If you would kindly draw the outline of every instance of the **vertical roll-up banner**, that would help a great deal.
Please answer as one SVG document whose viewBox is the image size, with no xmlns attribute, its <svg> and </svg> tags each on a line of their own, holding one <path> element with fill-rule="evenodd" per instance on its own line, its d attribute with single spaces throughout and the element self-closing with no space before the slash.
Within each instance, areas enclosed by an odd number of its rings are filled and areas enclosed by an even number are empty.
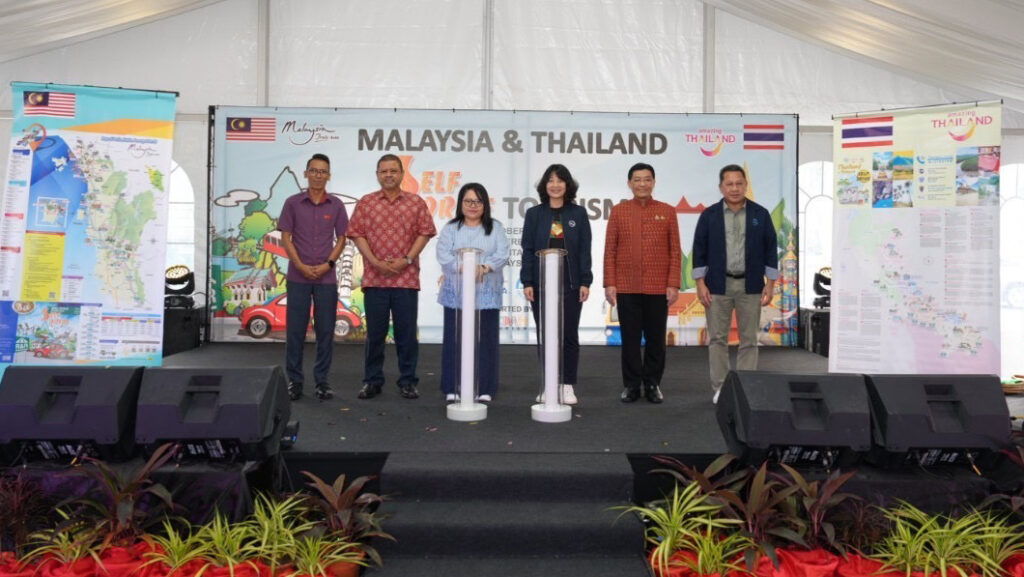
<svg viewBox="0 0 1024 577">
<path fill-rule="evenodd" d="M 829 371 L 861 373 L 1000 373 L 999 217 L 1001 108 L 1000 102 L 947 105 L 836 116 L 834 133 L 835 197 Z"/>
<path fill-rule="evenodd" d="M 795 346 L 797 325 L 796 200 L 797 119 L 796 115 L 654 114 L 507 111 L 305 109 L 218 106 L 211 111 L 213 141 L 211 247 L 212 340 L 220 341 L 278 341 L 284 340 L 284 284 L 288 261 L 275 226 L 284 200 L 307 186 L 302 171 L 314 152 L 330 156 L 332 173 L 326 189 L 344 200 L 350 216 L 359 198 L 380 188 L 375 177 L 376 162 L 384 153 L 400 156 L 405 170 L 402 188 L 424 198 L 439 228 L 454 216 L 458 189 L 467 182 L 482 182 L 492 199 L 491 214 L 506 226 L 512 245 L 500 318 L 501 343 L 536 343 L 536 332 L 520 282 L 521 242 L 525 211 L 538 203 L 537 182 L 551 163 L 565 164 L 579 184 L 576 202 L 585 208 L 592 235 L 592 296 L 582 309 L 579 338 L 583 344 L 619 344 L 618 316 L 603 300 L 602 258 L 606 225 L 612 206 L 632 196 L 627 186 L 627 170 L 638 161 L 651 164 L 656 170 L 655 198 L 676 208 L 683 251 L 680 298 L 668 313 L 667 340 L 670 345 L 705 344 L 704 311 L 696 296 L 689 263 L 693 233 L 700 211 L 721 199 L 717 172 L 728 163 L 746 167 L 749 177 L 748 196 L 771 211 L 778 238 L 781 279 L 775 299 L 762 311 L 760 342 L 767 345 Z M 362 318 L 361 259 L 351 242 L 336 267 L 339 285 L 337 341 L 361 341 L 364 337 Z M 438 267 L 430 244 L 422 254 L 419 335 L 423 342 L 441 342 L 442 308 L 437 303 Z M 569 220 L 564 227 L 581 227 L 584 223 Z"/>
<path fill-rule="evenodd" d="M 167 230 L 167 188 L 173 140 L 176 95 L 169 92 L 13 82 L 14 118 L 0 224 L 0 368 L 12 363 L 59 364 L 158 365 L 162 359 L 164 276 Z"/>
</svg>

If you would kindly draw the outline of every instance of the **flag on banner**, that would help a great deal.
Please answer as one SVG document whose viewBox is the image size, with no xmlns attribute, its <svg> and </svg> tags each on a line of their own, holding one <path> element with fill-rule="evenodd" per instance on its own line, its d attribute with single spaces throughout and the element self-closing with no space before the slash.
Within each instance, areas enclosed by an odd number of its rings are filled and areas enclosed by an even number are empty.
<svg viewBox="0 0 1024 577">
<path fill-rule="evenodd" d="M 45 116 L 74 118 L 76 111 L 76 95 L 72 93 L 36 91 L 23 93 L 23 116 Z"/>
<path fill-rule="evenodd" d="M 842 119 L 841 148 L 847 148 L 893 146 L 893 117 L 888 115 L 883 117 L 857 118 Z"/>
<path fill-rule="evenodd" d="M 785 126 L 782 124 L 752 124 L 748 125 L 744 125 L 743 149 L 766 150 L 784 150 L 784 138 Z"/>
<path fill-rule="evenodd" d="M 276 141 L 276 119 L 272 117 L 255 117 L 251 118 L 237 117 L 227 117 L 226 141 L 266 141 L 271 142 Z"/>
</svg>

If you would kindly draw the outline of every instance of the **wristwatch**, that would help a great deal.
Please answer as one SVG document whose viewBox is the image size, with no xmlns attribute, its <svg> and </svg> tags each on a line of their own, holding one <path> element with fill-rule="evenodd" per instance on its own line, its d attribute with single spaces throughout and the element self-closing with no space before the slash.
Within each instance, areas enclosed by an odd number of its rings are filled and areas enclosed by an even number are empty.
<svg viewBox="0 0 1024 577">
<path fill-rule="evenodd" d="M 334 260 L 329 260 L 327 261 L 330 267 L 333 268 L 335 267 L 336 261 Z"/>
<path fill-rule="evenodd" d="M 412 265 L 414 261 L 415 260 L 411 257 L 407 255 L 404 257 L 408 265 Z"/>
</svg>

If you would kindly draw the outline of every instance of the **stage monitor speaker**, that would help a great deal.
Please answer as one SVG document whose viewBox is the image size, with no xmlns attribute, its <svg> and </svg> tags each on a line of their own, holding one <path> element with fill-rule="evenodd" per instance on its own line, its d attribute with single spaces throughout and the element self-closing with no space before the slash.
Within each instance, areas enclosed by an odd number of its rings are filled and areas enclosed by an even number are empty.
<svg viewBox="0 0 1024 577">
<path fill-rule="evenodd" d="M 9 459 L 14 462 L 42 460 L 69 461 L 81 456 L 89 456 L 111 461 L 131 459 L 135 453 L 134 433 L 135 409 L 143 373 L 143 367 L 105 367 L 27 366 L 12 365 L 6 369 L 0 382 L 0 443 L 7 446 Z"/>
<path fill-rule="evenodd" d="M 277 454 L 290 416 L 290 403 L 287 392 L 287 383 L 282 367 L 277 366 L 257 368 L 148 368 L 142 382 L 137 413 L 136 442 L 144 446 L 148 453 L 164 442 L 178 442 L 182 444 L 181 456 L 186 459 L 228 461 L 260 461 Z"/>
<path fill-rule="evenodd" d="M 793 374 L 756 371 L 733 371 L 728 374 L 717 405 L 717 419 L 730 451 L 746 463 L 757 465 L 766 460 L 791 464 L 817 464 L 827 467 L 852 465 L 871 448 L 871 428 L 867 394 L 862 375 L 836 374 Z"/>
<path fill-rule="evenodd" d="M 870 456 L 873 463 L 884 466 L 918 465 L 926 467 L 947 464 L 993 466 L 998 459 L 1000 450 L 1010 445 L 1011 424 L 1009 412 L 998 377 L 993 375 L 866 375 L 873 420 L 874 447 Z"/>
</svg>

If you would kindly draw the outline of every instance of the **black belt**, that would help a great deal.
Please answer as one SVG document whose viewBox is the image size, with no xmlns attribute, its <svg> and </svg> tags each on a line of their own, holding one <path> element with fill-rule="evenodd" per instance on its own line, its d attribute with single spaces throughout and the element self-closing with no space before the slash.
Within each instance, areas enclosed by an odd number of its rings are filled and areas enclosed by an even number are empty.
<svg viewBox="0 0 1024 577">
<path fill-rule="evenodd" d="M 727 277 L 735 279 L 741 279 L 745 278 L 745 273 L 741 273 L 737 274 L 729 273 L 727 271 L 726 275 Z"/>
</svg>

